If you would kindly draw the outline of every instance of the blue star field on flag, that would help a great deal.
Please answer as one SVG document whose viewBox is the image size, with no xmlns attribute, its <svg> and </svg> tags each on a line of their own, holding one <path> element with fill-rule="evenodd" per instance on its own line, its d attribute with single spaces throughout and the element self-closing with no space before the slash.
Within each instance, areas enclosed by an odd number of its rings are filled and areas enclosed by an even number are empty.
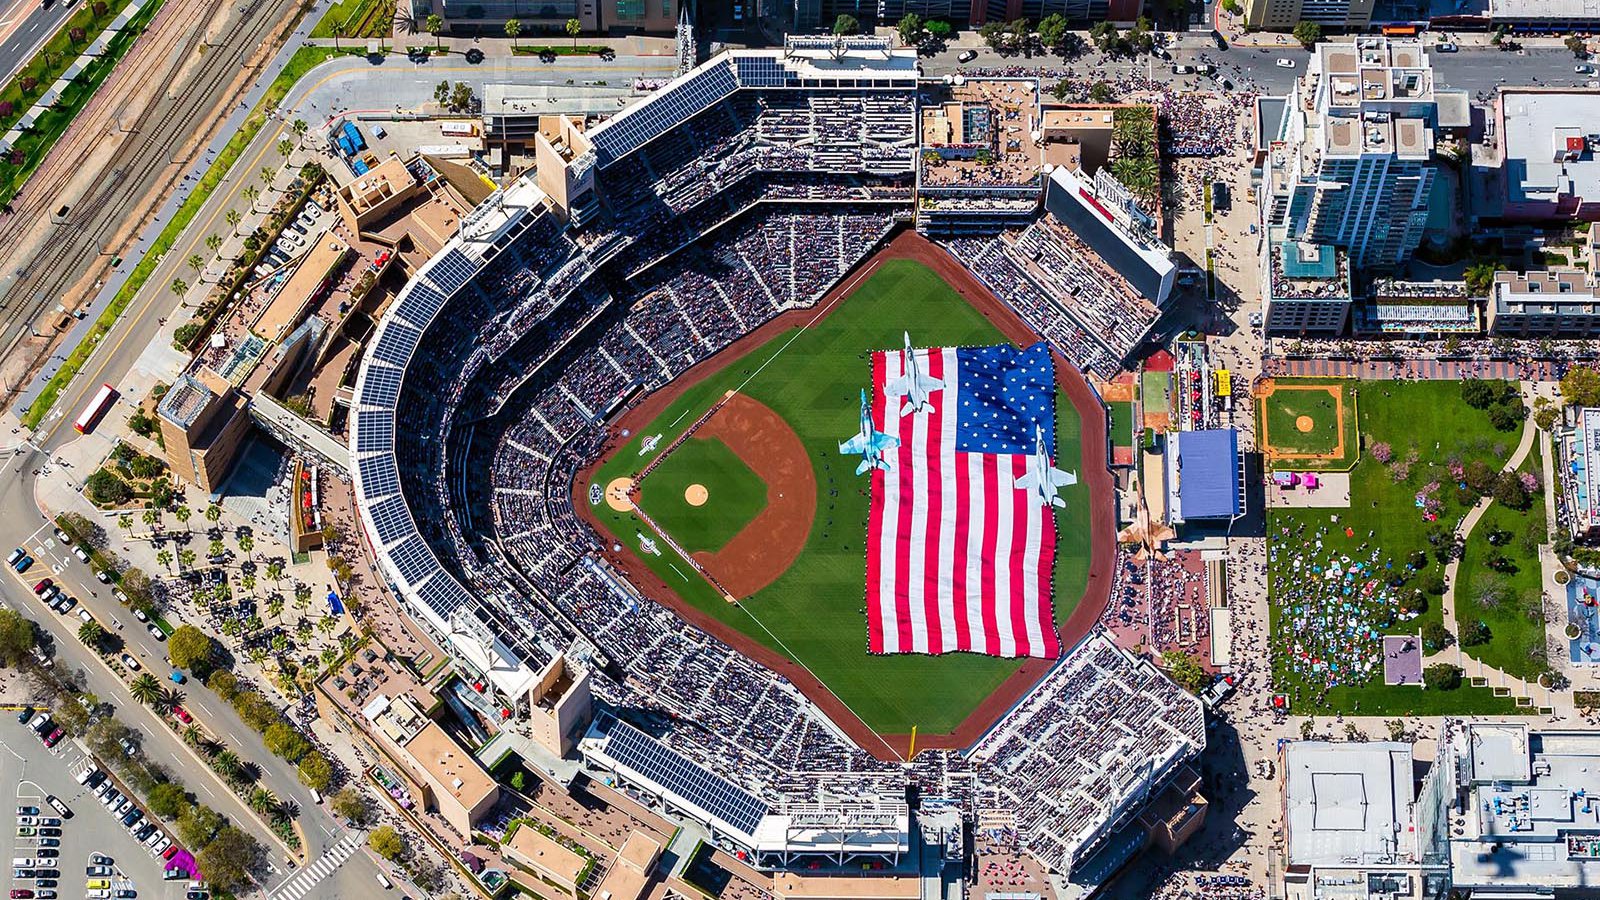
<svg viewBox="0 0 1600 900">
<path fill-rule="evenodd" d="M 1053 362 L 1047 344 L 1037 343 L 1025 349 L 1004 345 L 976 348 L 959 348 L 959 388 L 955 395 L 961 398 L 957 422 L 956 451 L 993 454 L 1032 454 L 1035 449 L 1036 427 L 1042 429 L 1048 454 L 1054 458 L 1054 401 L 1056 389 L 1053 374 Z"/>
</svg>

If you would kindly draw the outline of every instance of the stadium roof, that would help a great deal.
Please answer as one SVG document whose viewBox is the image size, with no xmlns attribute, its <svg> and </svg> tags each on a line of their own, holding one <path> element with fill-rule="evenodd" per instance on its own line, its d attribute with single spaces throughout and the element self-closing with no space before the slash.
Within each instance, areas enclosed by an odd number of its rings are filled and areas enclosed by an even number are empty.
<svg viewBox="0 0 1600 900">
<path fill-rule="evenodd" d="M 770 808 L 765 801 L 680 754 L 627 722 L 606 715 L 597 719 L 580 745 L 583 754 L 602 767 L 616 772 L 625 779 L 663 797 L 671 806 L 679 808 L 716 829 L 739 839 L 747 846 L 755 846 L 755 833 Z"/>
<path fill-rule="evenodd" d="M 1238 437 L 1236 429 L 1199 430 L 1169 434 L 1167 456 L 1169 508 L 1173 522 L 1180 522 L 1192 519 L 1217 519 L 1234 517 L 1241 513 Z"/>
<path fill-rule="evenodd" d="M 1284 754 L 1286 823 L 1290 866 L 1396 862 L 1415 854 L 1416 835 L 1413 826 L 1411 745 L 1391 742 L 1343 743 L 1297 741 L 1287 744 Z"/>
<path fill-rule="evenodd" d="M 1051 174 L 1051 182 L 1046 191 L 1045 205 L 1048 212 L 1080 238 L 1116 271 L 1143 297 L 1159 305 L 1168 298 L 1175 280 L 1176 266 L 1170 258 L 1170 249 L 1155 239 L 1142 240 L 1117 223 L 1112 214 L 1097 201 L 1086 177 L 1069 172 L 1065 167 L 1058 167 Z"/>
</svg>

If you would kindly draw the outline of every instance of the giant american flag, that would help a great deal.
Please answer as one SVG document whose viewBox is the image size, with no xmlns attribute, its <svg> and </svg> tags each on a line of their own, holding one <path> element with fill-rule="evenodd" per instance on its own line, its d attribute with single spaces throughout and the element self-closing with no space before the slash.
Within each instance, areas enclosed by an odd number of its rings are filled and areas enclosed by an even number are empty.
<svg viewBox="0 0 1600 900">
<path fill-rule="evenodd" d="M 928 395 L 934 411 L 902 413 L 902 398 L 885 395 L 885 385 L 907 369 L 904 350 L 874 353 L 872 419 L 876 428 L 900 440 L 899 446 L 884 453 L 890 468 L 871 471 L 866 586 L 870 652 L 877 654 L 971 652 L 1003 657 L 1057 657 L 1061 652 L 1052 614 L 1052 581 L 1056 535 L 1053 512 L 1013 483 L 1027 472 L 1040 427 L 1053 459 L 1055 390 L 1050 352 L 1044 343 L 1020 350 L 1010 346 L 915 350 L 922 373 L 942 380 L 945 387 Z"/>
</svg>

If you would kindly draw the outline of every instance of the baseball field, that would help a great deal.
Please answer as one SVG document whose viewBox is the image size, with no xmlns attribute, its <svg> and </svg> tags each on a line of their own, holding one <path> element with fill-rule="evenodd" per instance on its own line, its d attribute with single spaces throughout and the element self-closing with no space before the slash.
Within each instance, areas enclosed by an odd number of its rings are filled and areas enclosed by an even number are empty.
<svg viewBox="0 0 1600 900">
<path fill-rule="evenodd" d="M 575 490 L 588 515 L 614 538 L 613 554 L 649 595 L 668 590 L 694 620 L 731 631 L 801 667 L 878 736 L 952 732 L 1023 667 L 1041 674 L 1046 664 L 965 654 L 873 656 L 868 653 L 865 614 L 865 544 L 869 502 L 867 477 L 853 474 L 859 457 L 841 455 L 837 444 L 858 430 L 860 390 L 869 384 L 871 351 L 900 348 L 904 330 L 918 347 L 990 345 L 1007 341 L 995 322 L 925 264 L 904 258 L 882 260 L 858 285 L 841 290 L 801 320 L 792 318 L 754 347 L 727 351 L 731 359 L 685 389 L 677 381 L 662 392 L 670 398 L 642 404 L 619 423 L 630 431 Z M 1057 626 L 1063 625 L 1087 590 L 1091 554 L 1091 495 L 1099 482 L 1093 475 L 1062 491 L 1054 598 Z M 1061 466 L 1083 472 L 1080 408 L 1057 392 L 1057 457 Z M 660 531 L 620 504 L 587 502 L 591 483 L 604 488 L 608 497 L 636 485 L 632 498 Z M 704 576 L 676 548 L 696 559 Z"/>
</svg>

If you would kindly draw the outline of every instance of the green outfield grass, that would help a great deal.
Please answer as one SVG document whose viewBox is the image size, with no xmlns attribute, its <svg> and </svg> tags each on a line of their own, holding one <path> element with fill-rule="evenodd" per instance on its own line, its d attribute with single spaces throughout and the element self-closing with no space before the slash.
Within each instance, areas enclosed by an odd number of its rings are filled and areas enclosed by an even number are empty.
<svg viewBox="0 0 1600 900">
<path fill-rule="evenodd" d="M 688 603 L 805 665 L 869 726 L 882 733 L 937 732 L 952 730 L 1021 663 L 968 654 L 869 656 L 864 601 L 867 481 L 852 474 L 857 459 L 839 455 L 837 443 L 857 431 L 860 389 L 869 383 L 869 351 L 900 347 L 902 331 L 909 329 L 918 346 L 981 345 L 1002 342 L 1003 336 L 932 271 L 913 261 L 897 260 L 886 263 L 826 319 L 814 327 L 783 333 L 682 395 L 619 450 L 597 475 L 599 484 L 635 473 L 654 457 L 637 455 L 643 436 L 661 433 L 664 449 L 726 390 L 736 388 L 773 409 L 793 427 L 811 457 L 817 484 L 817 512 L 805 550 L 791 568 L 766 589 L 734 607 L 669 551 L 642 560 Z M 1081 597 L 1086 582 L 1090 549 L 1088 488 L 1080 483 L 1061 492 L 1068 506 L 1057 513 L 1059 539 L 1055 583 L 1057 622 L 1064 621 Z M 1081 459 L 1081 422 L 1065 395 L 1057 395 L 1057 455 L 1063 462 Z M 635 517 L 601 506 L 595 514 L 631 550 L 643 525 Z M 646 481 L 646 494 L 660 474 L 660 468 Z M 692 535 L 673 531 L 675 540 L 688 541 Z"/>
<path fill-rule="evenodd" d="M 691 552 L 720 550 L 764 509 L 767 503 L 767 486 L 721 439 L 693 437 L 684 442 L 653 471 L 641 487 L 641 505 L 653 520 Z M 708 490 L 708 502 L 696 508 L 685 499 L 686 488 L 697 483 Z"/>
<path fill-rule="evenodd" d="M 1117 447 L 1132 447 L 1134 443 L 1134 404 L 1130 401 L 1112 401 L 1107 404 L 1109 411 L 1109 431 L 1112 444 Z"/>
</svg>

